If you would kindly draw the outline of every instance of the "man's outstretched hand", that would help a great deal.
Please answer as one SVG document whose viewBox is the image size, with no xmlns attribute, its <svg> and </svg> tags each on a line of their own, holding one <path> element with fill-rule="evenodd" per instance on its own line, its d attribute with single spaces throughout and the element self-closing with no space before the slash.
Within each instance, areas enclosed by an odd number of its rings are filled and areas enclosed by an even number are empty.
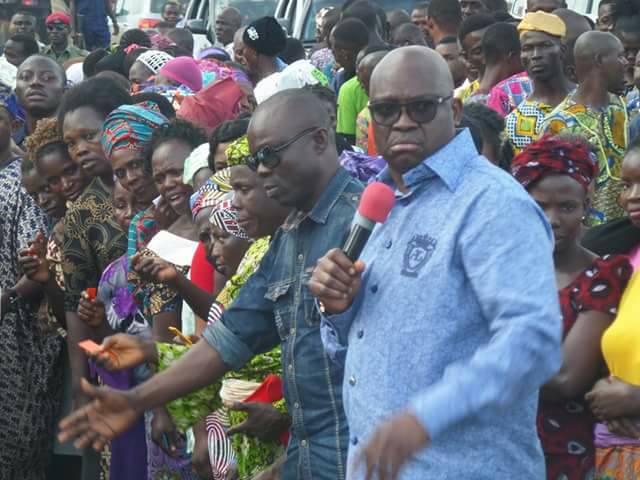
<svg viewBox="0 0 640 480">
<path fill-rule="evenodd" d="M 74 444 L 77 449 L 92 447 L 97 451 L 101 451 L 107 443 L 130 428 L 142 413 L 133 407 L 132 396 L 130 392 L 111 389 L 107 387 L 95 387 L 83 379 L 81 386 L 83 393 L 92 400 L 88 404 L 72 413 L 60 422 L 60 432 L 58 436 L 59 441 L 63 443 L 75 440 Z"/>
</svg>

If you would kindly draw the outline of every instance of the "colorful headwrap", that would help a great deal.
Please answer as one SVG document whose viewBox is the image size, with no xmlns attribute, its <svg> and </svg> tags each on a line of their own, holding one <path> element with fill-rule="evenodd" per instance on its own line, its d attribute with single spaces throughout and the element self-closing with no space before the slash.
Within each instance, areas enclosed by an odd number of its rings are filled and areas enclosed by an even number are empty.
<svg viewBox="0 0 640 480">
<path fill-rule="evenodd" d="M 183 183 L 193 186 L 193 181 L 196 174 L 203 168 L 208 168 L 208 160 L 210 147 L 208 143 L 204 143 L 191 152 L 191 153 L 185 160 L 183 172 Z"/>
<path fill-rule="evenodd" d="M 155 129 L 168 125 L 168 119 L 161 114 L 156 104 L 151 102 L 146 102 L 139 104 L 121 106 L 108 115 L 103 126 L 102 145 L 106 154 L 109 158 L 114 150 L 129 150 L 144 151 Z"/>
<path fill-rule="evenodd" d="M 211 207 L 217 205 L 232 189 L 230 183 L 230 170 L 227 168 L 217 172 L 197 191 L 193 194 L 190 200 L 190 205 L 194 219 L 203 208 Z"/>
<path fill-rule="evenodd" d="M 212 212 L 210 219 L 211 224 L 232 235 L 238 238 L 246 240 L 250 240 L 250 238 L 242 228 L 237 224 L 237 210 L 233 207 L 231 199 L 226 199 L 219 203 Z"/>
<path fill-rule="evenodd" d="M 247 135 L 245 135 L 229 144 L 225 151 L 225 154 L 227 159 L 227 163 L 229 167 L 241 165 L 246 165 L 246 158 L 250 156 L 250 152 Z"/>
<path fill-rule="evenodd" d="M 26 118 L 24 111 L 18 103 L 17 97 L 14 91 L 9 87 L 5 85 L 0 85 L 0 105 L 5 107 L 14 120 L 17 120 L 24 123 Z"/>
<path fill-rule="evenodd" d="M 590 185 L 597 174 L 597 159 L 586 142 L 570 141 L 550 135 L 546 135 L 528 146 L 518 155 L 514 159 L 511 166 L 511 171 L 516 180 L 526 188 L 550 174 L 561 174 L 570 176 L 588 190 Z"/>
<path fill-rule="evenodd" d="M 538 12 L 527 13 L 517 27 L 518 32 L 521 36 L 525 32 L 532 31 L 536 31 L 545 33 L 562 38 L 566 35 L 566 26 L 563 20 L 559 16 L 541 11 L 536 11 Z"/>
</svg>

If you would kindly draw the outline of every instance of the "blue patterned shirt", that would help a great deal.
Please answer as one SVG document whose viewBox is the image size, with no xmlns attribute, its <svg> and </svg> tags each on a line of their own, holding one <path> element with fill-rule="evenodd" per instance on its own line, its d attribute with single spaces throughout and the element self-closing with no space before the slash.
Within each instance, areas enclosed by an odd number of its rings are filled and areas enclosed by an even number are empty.
<svg viewBox="0 0 640 480">
<path fill-rule="evenodd" d="M 396 193 L 397 201 L 386 224 L 376 227 L 361 257 L 367 266 L 360 291 L 351 308 L 342 314 L 323 318 L 323 341 L 330 355 L 338 361 L 346 355 L 343 396 L 350 433 L 349 465 L 375 428 L 393 415 L 407 411 L 414 413 L 431 437 L 433 443 L 402 469 L 400 479 L 538 480 L 545 478 L 545 464 L 536 429 L 536 417 L 539 387 L 559 369 L 561 362 L 561 317 L 554 273 L 552 233 L 543 213 L 516 180 L 478 155 L 467 129 L 440 150 L 403 176 L 410 193 Z M 348 478 L 362 478 L 362 472 L 349 471 Z M 385 169 L 378 178 L 392 184 Z"/>
</svg>

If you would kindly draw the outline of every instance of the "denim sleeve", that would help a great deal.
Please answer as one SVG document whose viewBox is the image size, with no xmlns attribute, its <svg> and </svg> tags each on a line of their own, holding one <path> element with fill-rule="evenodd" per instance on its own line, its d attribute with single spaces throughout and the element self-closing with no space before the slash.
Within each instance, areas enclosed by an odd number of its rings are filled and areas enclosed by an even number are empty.
<svg viewBox="0 0 640 480">
<path fill-rule="evenodd" d="M 504 195 L 501 199 L 498 192 L 491 195 L 496 198 L 478 202 L 483 212 L 472 212 L 468 217 L 476 220 L 463 226 L 458 239 L 465 273 L 480 305 L 480 313 L 487 323 L 487 328 L 491 335 L 489 342 L 479 348 L 471 358 L 451 365 L 445 370 L 443 378 L 410 400 L 410 408 L 428 432 L 432 439 L 465 418 L 499 414 L 501 408 L 527 397 L 536 391 L 561 367 L 561 318 L 552 257 L 553 241 L 550 229 L 543 214 L 531 200 L 521 195 Z"/>
<path fill-rule="evenodd" d="M 204 332 L 204 338 L 211 346 L 219 352 L 224 362 L 231 368 L 236 370 L 242 367 L 255 355 L 269 351 L 276 347 L 280 342 L 275 322 L 272 302 L 265 298 L 268 282 L 266 273 L 270 270 L 273 256 L 271 248 L 264 257 L 258 270 L 245 283 L 240 290 L 237 297 L 230 307 L 225 310 L 220 320 L 208 326 Z"/>
</svg>

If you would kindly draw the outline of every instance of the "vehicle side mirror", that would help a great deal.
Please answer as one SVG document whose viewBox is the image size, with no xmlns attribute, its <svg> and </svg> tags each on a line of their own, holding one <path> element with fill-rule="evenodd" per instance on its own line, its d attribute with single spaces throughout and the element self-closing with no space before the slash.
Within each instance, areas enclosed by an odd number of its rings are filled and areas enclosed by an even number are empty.
<svg viewBox="0 0 640 480">
<path fill-rule="evenodd" d="M 207 35 L 207 30 L 206 25 L 204 20 L 200 19 L 192 19 L 186 21 L 186 28 L 190 30 L 194 34 Z"/>
</svg>

